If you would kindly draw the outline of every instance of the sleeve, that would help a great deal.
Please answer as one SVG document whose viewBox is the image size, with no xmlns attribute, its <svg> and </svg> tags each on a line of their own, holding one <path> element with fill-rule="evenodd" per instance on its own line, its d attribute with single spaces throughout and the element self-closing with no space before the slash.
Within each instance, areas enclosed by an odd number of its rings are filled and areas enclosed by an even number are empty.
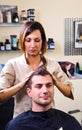
<svg viewBox="0 0 82 130">
<path fill-rule="evenodd" d="M 11 62 L 9 61 L 8 61 L 3 68 L 0 74 L 0 90 L 4 90 L 3 89 L 11 87 L 14 83 L 15 77 L 15 73 L 14 68 Z"/>
<path fill-rule="evenodd" d="M 68 77 L 64 71 L 62 69 L 58 62 L 56 62 L 54 63 L 55 71 L 54 69 L 53 73 L 60 82 L 66 83 L 70 83 L 70 81 Z"/>
<path fill-rule="evenodd" d="M 58 62 L 54 62 L 55 71 L 54 69 L 53 73 L 55 77 L 56 75 L 57 80 L 65 84 L 66 84 L 70 85 L 72 93 L 74 93 L 74 89 L 72 83 L 67 75 L 62 69 Z"/>
</svg>

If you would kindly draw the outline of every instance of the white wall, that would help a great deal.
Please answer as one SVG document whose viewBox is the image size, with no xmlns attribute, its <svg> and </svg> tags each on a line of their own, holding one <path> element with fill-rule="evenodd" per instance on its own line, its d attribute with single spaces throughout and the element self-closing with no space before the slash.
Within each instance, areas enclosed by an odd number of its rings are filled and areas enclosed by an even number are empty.
<svg viewBox="0 0 82 130">
<path fill-rule="evenodd" d="M 16 5 L 18 6 L 19 14 L 22 9 L 26 9 L 26 10 L 30 8 L 34 8 L 36 13 L 36 20 L 40 21 L 43 25 L 45 29 L 47 37 L 53 37 L 54 40 L 56 44 L 56 47 L 54 51 L 50 51 L 45 55 L 54 59 L 55 58 L 57 60 L 69 60 L 75 62 L 80 61 L 78 62 L 82 62 L 82 56 L 64 56 L 64 18 L 75 18 L 73 17 L 81 18 L 82 16 L 82 0 L 46 0 L 48 1 L 40 0 L 4 0 L 0 0 L 0 2 L 1 4 Z M 73 101 L 67 98 L 65 98 L 57 89 L 56 92 L 55 98 L 56 100 L 56 107 L 63 110 L 67 112 L 68 111 L 74 109 L 78 109 L 82 110 L 82 90 L 82 84 L 81 86 L 82 79 L 77 79 L 79 80 L 70 80 L 73 82 L 74 88 L 74 92 L 75 100 Z M 0 53 L 0 62 L 2 62 L 4 63 L 9 59 L 17 56 L 21 54 L 20 53 L 16 53 L 16 55 L 14 54 L 15 55 L 9 53 L 6 55 L 2 53 Z M 0 31 L 0 36 L 2 36 L 4 35 L 5 37 L 9 35 L 10 35 L 11 31 L 9 28 L 1 28 Z M 20 28 L 12 28 L 12 33 L 19 33 Z"/>
</svg>

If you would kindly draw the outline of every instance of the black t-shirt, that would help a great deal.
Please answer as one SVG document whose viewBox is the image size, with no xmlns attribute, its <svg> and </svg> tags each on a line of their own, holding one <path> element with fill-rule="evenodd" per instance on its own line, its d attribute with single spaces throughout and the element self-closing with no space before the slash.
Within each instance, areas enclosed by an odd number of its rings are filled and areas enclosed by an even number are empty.
<svg viewBox="0 0 82 130">
<path fill-rule="evenodd" d="M 56 109 L 49 109 L 48 111 L 42 112 L 34 112 L 31 110 L 28 111 L 21 114 L 12 120 L 8 123 L 5 130 L 82 130 L 82 128 L 78 122 L 75 118 L 67 114 L 66 113 Z"/>
</svg>

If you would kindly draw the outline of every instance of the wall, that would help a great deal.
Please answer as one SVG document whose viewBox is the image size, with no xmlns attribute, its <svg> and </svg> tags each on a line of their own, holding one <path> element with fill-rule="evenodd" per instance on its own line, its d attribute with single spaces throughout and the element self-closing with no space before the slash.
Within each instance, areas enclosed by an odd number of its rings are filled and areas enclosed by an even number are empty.
<svg viewBox="0 0 82 130">
<path fill-rule="evenodd" d="M 82 1 L 80 0 L 61 0 L 63 1 L 57 0 L 46 0 L 48 1 L 40 0 L 4 0 L 0 0 L 0 2 L 1 4 L 16 5 L 18 6 L 19 13 L 20 15 L 20 10 L 25 9 L 34 8 L 36 13 L 36 20 L 40 21 L 43 25 L 45 29 L 47 37 L 53 37 L 54 40 L 56 44 L 55 50 L 53 51 L 48 51 L 46 54 L 46 56 L 48 56 L 51 58 L 58 60 L 69 60 L 75 62 L 78 60 L 80 62 L 82 62 L 82 56 L 64 56 L 64 18 L 68 18 L 77 17 L 79 18 L 82 17 Z M 62 109 L 67 112 L 70 110 L 79 108 L 78 109 L 82 110 L 82 93 L 81 95 L 82 89 L 82 84 L 81 86 L 82 79 L 77 79 L 79 80 L 70 80 L 73 82 L 74 88 L 74 92 L 75 100 L 73 101 L 67 98 L 65 98 L 56 88 L 56 96 L 55 94 L 56 102 L 56 107 L 60 109 Z M 0 61 L 5 63 L 7 60 L 16 56 L 19 56 L 20 54 L 21 53 L 16 53 L 16 55 L 15 55 L 8 53 L 7 55 L 0 53 Z M 5 36 L 9 34 L 10 36 L 10 31 L 8 30 L 7 34 L 6 32 L 6 28 L 4 29 L 1 28 L 0 31 L 0 35 L 5 35 Z M 13 27 L 12 31 L 14 34 L 14 32 L 18 34 L 20 29 L 14 29 Z"/>
</svg>

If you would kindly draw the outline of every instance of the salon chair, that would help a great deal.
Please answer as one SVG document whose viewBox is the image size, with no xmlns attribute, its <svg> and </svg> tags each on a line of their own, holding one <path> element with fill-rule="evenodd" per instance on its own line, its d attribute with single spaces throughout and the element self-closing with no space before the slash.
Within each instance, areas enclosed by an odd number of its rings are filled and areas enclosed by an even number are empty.
<svg viewBox="0 0 82 130">
<path fill-rule="evenodd" d="M 69 114 L 75 117 L 81 125 L 82 127 L 82 111 L 78 109 L 76 109 L 74 110 L 68 111 L 68 115 Z"/>
<path fill-rule="evenodd" d="M 4 130 L 7 123 L 13 118 L 14 106 L 14 97 L 10 98 L 9 100 L 2 104 L 0 104 L 0 130 Z"/>
</svg>

